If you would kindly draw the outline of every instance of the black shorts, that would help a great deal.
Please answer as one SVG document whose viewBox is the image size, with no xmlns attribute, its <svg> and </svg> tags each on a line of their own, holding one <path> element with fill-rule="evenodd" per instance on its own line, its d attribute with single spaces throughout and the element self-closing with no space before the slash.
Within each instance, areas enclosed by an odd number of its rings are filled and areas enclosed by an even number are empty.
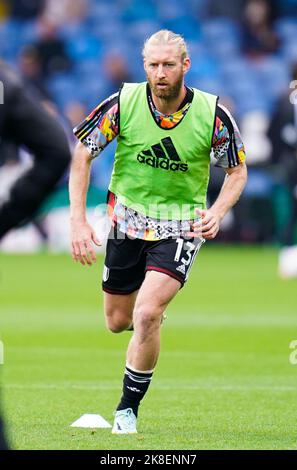
<svg viewBox="0 0 297 470">
<path fill-rule="evenodd" d="M 113 294 L 129 294 L 139 289 L 145 277 L 145 272 L 151 270 L 164 273 L 180 282 L 182 287 L 188 278 L 189 272 L 198 251 L 204 240 L 199 238 L 170 238 L 154 241 L 147 241 L 140 239 L 133 239 L 119 231 L 111 229 L 107 243 L 105 261 L 104 265 L 102 287 L 105 292 Z"/>
</svg>

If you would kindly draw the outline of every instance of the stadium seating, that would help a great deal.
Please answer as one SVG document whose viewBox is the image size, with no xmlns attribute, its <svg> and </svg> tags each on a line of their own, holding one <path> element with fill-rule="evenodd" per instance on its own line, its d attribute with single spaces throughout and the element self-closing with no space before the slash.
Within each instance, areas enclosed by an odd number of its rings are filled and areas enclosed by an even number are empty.
<svg viewBox="0 0 297 470">
<path fill-rule="evenodd" d="M 265 58 L 257 63 L 252 63 L 242 56 L 240 49 L 241 40 L 239 23 L 226 17 L 209 18 L 205 17 L 206 0 L 171 0 L 169 9 L 166 3 L 159 0 L 149 0 L 139 5 L 139 0 L 133 0 L 118 2 L 114 0 L 89 0 L 89 12 L 81 23 L 69 23 L 60 27 L 59 35 L 65 42 L 67 51 L 74 64 L 74 76 L 54 76 L 49 81 L 49 88 L 55 100 L 61 105 L 72 99 L 72 90 L 76 88 L 76 96 L 82 96 L 88 104 L 96 101 L 95 95 L 109 89 L 102 82 L 102 59 L 110 49 L 117 50 L 124 54 L 129 65 L 133 80 L 143 80 L 144 76 L 139 53 L 144 39 L 153 32 L 163 27 L 182 33 L 188 41 L 193 60 L 192 67 L 188 77 L 191 82 L 213 92 L 223 91 L 235 100 L 240 115 L 251 109 L 260 109 L 270 110 L 288 83 L 290 65 L 297 60 L 297 17 L 284 16 L 275 21 L 275 29 L 281 41 L 281 47 L 278 54 Z M 0 56 L 12 63 L 16 61 L 22 45 L 35 42 L 38 36 L 37 21 L 23 22 L 10 19 L 0 24 Z M 285 13 L 290 12 L 296 0 L 287 0 L 282 7 Z"/>
<path fill-rule="evenodd" d="M 48 88 L 61 113 L 67 104 L 74 101 L 81 101 L 90 111 L 109 94 L 116 91 L 108 80 L 104 68 L 104 60 L 109 52 L 121 54 L 125 58 L 132 81 L 141 81 L 145 79 L 140 52 L 145 39 L 158 29 L 167 28 L 182 34 L 187 41 L 192 59 L 192 66 L 186 78 L 188 83 L 205 91 L 229 98 L 234 104 L 234 112 L 239 124 L 246 114 L 256 111 L 263 112 L 268 117 L 278 99 L 288 89 L 291 65 L 297 61 L 297 19 L 296 10 L 297 0 L 286 0 L 278 2 L 281 15 L 274 23 L 274 29 L 280 39 L 280 46 L 277 52 L 254 60 L 242 54 L 242 32 L 240 20 L 223 17 L 207 17 L 207 0 L 170 0 L 169 4 L 161 0 L 88 0 L 89 9 L 80 22 L 69 22 L 59 27 L 58 35 L 64 41 L 66 50 L 74 66 L 69 72 L 56 74 L 47 78 Z M 26 44 L 34 44 L 38 39 L 38 22 L 8 19 L 0 24 L 0 56 L 16 67 L 22 46 Z M 268 197 L 272 190 L 272 181 L 265 169 L 250 174 L 250 181 L 245 191 L 246 197 Z M 114 143 L 106 149 L 103 158 L 96 159 L 93 166 L 93 184 L 103 187 L 107 186 L 113 159 Z"/>
</svg>

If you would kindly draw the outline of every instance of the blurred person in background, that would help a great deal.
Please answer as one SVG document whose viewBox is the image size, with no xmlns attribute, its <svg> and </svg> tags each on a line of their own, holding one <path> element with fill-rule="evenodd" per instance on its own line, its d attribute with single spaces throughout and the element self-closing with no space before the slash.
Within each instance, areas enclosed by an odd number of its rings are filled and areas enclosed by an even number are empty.
<svg viewBox="0 0 297 470">
<path fill-rule="evenodd" d="M 272 14 L 272 3 L 268 0 L 247 0 L 243 13 L 242 28 L 243 26 L 242 37 L 242 50 L 250 59 L 257 59 L 268 54 L 275 53 L 279 48 L 280 42 L 276 33 L 273 29 Z"/>
<path fill-rule="evenodd" d="M 0 206 L 0 239 L 11 229 L 31 218 L 38 208 L 55 186 L 66 170 L 70 160 L 70 150 L 64 132 L 57 120 L 29 96 L 22 82 L 16 75 L 4 62 L 0 62 L 0 79 L 4 86 L 4 104 L 0 105 L 0 135 L 2 141 L 14 142 L 18 146 L 24 146 L 34 155 L 34 163 L 31 169 L 18 179 L 11 189 L 8 199 Z"/>
<path fill-rule="evenodd" d="M 110 51 L 105 57 L 103 61 L 103 69 L 105 73 L 107 82 L 109 86 L 110 93 L 113 93 L 119 89 L 123 82 L 133 82 L 132 77 L 128 69 L 128 65 L 124 57 L 118 52 Z"/>
<path fill-rule="evenodd" d="M 56 119 L 61 121 L 56 108 L 47 90 L 44 79 L 41 72 L 41 62 L 37 51 L 34 46 L 26 46 L 21 49 L 18 61 L 23 86 L 29 98 L 35 102 L 39 102 L 43 106 L 44 110 L 50 114 Z M 13 136 L 10 142 L 8 137 L 0 142 L 0 179 L 2 182 L 0 190 L 0 204 L 6 197 L 10 188 L 16 180 L 32 166 L 33 160 L 33 156 L 28 149 L 23 146 L 21 147 L 17 144 Z M 39 238 L 42 244 L 47 243 L 48 236 L 43 217 L 37 215 L 32 221 L 36 234 Z M 72 128 L 65 125 L 65 129 L 69 138 L 73 138 Z M 12 237 L 3 244 L 4 251 L 6 242 L 10 245 L 14 241 Z M 66 123 L 61 122 L 62 126 Z"/>
<path fill-rule="evenodd" d="M 8 446 L 4 433 L 4 427 L 2 419 L 0 417 L 0 450 L 8 450 Z"/>
<path fill-rule="evenodd" d="M 289 17 L 290 16 L 294 17 L 297 13 L 297 0 L 274 0 L 274 2 L 273 3 L 278 17 L 281 16 Z"/>
<path fill-rule="evenodd" d="M 71 149 L 73 149 L 77 142 L 77 140 L 73 134 L 72 129 L 76 126 L 78 122 L 82 122 L 86 116 L 87 112 L 86 106 L 82 103 L 77 101 L 73 101 L 68 103 L 65 107 L 63 113 L 67 121 L 67 136 L 70 143 Z M 69 129 L 69 134 L 68 132 Z"/>
<path fill-rule="evenodd" d="M 37 18 L 42 12 L 44 8 L 45 4 L 45 0 L 8 0 L 9 9 L 10 11 L 10 15 L 15 19 L 25 20 L 29 20 Z"/>
<path fill-rule="evenodd" d="M 34 45 L 27 45 L 22 48 L 19 55 L 18 62 L 18 68 L 21 74 L 26 90 L 32 92 L 32 95 L 40 101 L 46 101 L 51 100 L 50 96 L 47 89 L 45 82 L 45 78 L 42 71 L 42 64 L 41 59 L 39 53 L 37 49 Z"/>
<path fill-rule="evenodd" d="M 277 176 L 281 184 L 285 185 L 288 191 L 289 209 L 286 220 L 280 231 L 279 240 L 282 249 L 280 253 L 279 266 L 280 275 L 284 277 L 297 277 L 297 257 L 296 234 L 295 232 L 297 219 L 297 91 L 297 62 L 292 68 L 292 87 L 289 94 L 283 95 L 278 102 L 273 113 L 268 131 L 268 135 L 272 144 L 272 150 L 271 161 L 277 170 Z"/>
<path fill-rule="evenodd" d="M 40 62 L 41 60 L 42 73 L 43 77 L 48 79 L 51 76 L 56 73 L 69 72 L 71 69 L 73 64 L 67 52 L 64 40 L 59 37 L 57 26 L 53 21 L 45 17 L 41 17 L 38 24 L 39 34 L 39 40 L 34 45 L 37 51 Z"/>
<path fill-rule="evenodd" d="M 88 6 L 88 0 L 45 0 L 45 7 L 43 11 L 43 18 L 49 21 L 57 26 L 62 26 L 68 23 L 74 23 L 81 22 L 87 14 Z"/>
<path fill-rule="evenodd" d="M 230 113 L 218 103 L 218 97 L 184 85 L 184 77 L 191 65 L 185 40 L 179 35 L 167 30 L 161 30 L 150 37 L 145 43 L 143 54 L 147 83 L 125 83 L 119 91 L 102 102 L 73 132 L 80 141 L 75 150 L 70 172 L 71 234 L 73 259 L 89 266 L 97 259 L 92 244 L 101 245 L 95 232 L 86 219 L 86 196 L 89 184 L 91 162 L 114 138 L 118 141 L 113 172 L 108 193 L 108 209 L 112 224 L 108 240 L 103 274 L 104 310 L 107 327 L 115 333 L 131 329 L 135 330 L 128 347 L 123 384 L 123 394 L 117 407 L 112 433 L 117 434 L 137 433 L 136 422 L 140 402 L 148 390 L 158 358 L 160 343 L 160 327 L 165 309 L 188 279 L 190 268 L 204 240 L 216 238 L 222 219 L 239 198 L 246 181 L 245 151 L 238 129 Z M 227 174 L 220 193 L 210 209 L 205 209 L 211 149 L 217 165 Z M 174 205 L 173 213 L 167 212 Z"/>
<path fill-rule="evenodd" d="M 71 128 L 72 129 L 76 126 L 78 122 L 80 122 L 85 118 L 86 114 L 86 105 L 80 102 L 76 101 L 72 101 L 67 104 L 64 109 L 64 116 L 66 117 Z"/>
<path fill-rule="evenodd" d="M 66 137 L 61 127 L 53 116 L 46 112 L 44 108 L 30 97 L 19 77 L 4 62 L 0 62 L 0 80 L 3 85 L 4 101 L 0 106 L 0 138 L 2 142 L 13 142 L 18 146 L 26 146 L 34 156 L 34 162 L 32 167 L 14 182 L 5 200 L 0 202 L 0 240 L 13 228 L 25 223 L 33 217 L 41 204 L 51 192 L 68 167 L 71 157 Z M 0 446 L 6 447 L 2 433 L 2 425 L 0 419 Z"/>
<path fill-rule="evenodd" d="M 9 12 L 7 0 L 0 0 L 0 21 L 3 21 L 7 19 Z"/>
<path fill-rule="evenodd" d="M 220 0 L 208 0 L 205 4 L 206 13 L 210 17 L 228 17 L 236 20 L 240 17 L 245 4 L 247 0 L 227 0 L 229 1 L 224 3 Z"/>
</svg>

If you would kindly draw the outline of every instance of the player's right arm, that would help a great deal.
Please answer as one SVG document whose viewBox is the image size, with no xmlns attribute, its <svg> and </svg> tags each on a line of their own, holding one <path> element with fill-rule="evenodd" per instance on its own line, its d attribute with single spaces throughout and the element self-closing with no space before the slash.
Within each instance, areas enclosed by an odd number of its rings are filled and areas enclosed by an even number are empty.
<svg viewBox="0 0 297 470">
<path fill-rule="evenodd" d="M 70 171 L 69 185 L 70 207 L 71 250 L 73 259 L 80 262 L 84 265 L 86 264 L 90 265 L 96 261 L 96 254 L 93 245 L 94 242 L 98 246 L 102 244 L 97 238 L 94 230 L 87 221 L 86 216 L 86 200 L 90 177 L 90 172 L 92 157 L 89 151 L 85 145 L 79 142 L 75 148 Z"/>
<path fill-rule="evenodd" d="M 115 93 L 97 106 L 85 120 L 74 129 L 74 134 L 80 141 L 75 148 L 70 171 L 69 190 L 70 198 L 71 249 L 73 260 L 90 265 L 96 261 L 96 254 L 94 248 L 94 243 L 101 246 L 101 242 L 97 238 L 95 232 L 86 220 L 86 201 L 90 177 L 91 163 L 118 134 L 118 116 L 119 112 L 118 99 L 118 93 Z"/>
</svg>

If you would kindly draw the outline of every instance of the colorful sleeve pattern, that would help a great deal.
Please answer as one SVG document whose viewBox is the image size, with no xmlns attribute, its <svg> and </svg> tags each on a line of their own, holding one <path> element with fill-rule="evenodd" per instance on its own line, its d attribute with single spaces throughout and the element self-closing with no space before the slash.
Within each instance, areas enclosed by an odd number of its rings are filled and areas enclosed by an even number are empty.
<svg viewBox="0 0 297 470">
<path fill-rule="evenodd" d="M 212 144 L 213 154 L 217 162 L 215 166 L 226 168 L 231 168 L 245 162 L 246 157 L 244 145 L 238 128 L 233 118 L 227 109 L 222 105 L 218 103 L 216 111 L 215 125 Z"/>
<path fill-rule="evenodd" d="M 118 104 L 119 93 L 115 93 L 97 106 L 84 121 L 74 128 L 73 131 L 75 135 L 88 149 L 93 158 L 99 155 L 102 150 L 118 135 L 119 111 L 119 102 Z"/>
</svg>

